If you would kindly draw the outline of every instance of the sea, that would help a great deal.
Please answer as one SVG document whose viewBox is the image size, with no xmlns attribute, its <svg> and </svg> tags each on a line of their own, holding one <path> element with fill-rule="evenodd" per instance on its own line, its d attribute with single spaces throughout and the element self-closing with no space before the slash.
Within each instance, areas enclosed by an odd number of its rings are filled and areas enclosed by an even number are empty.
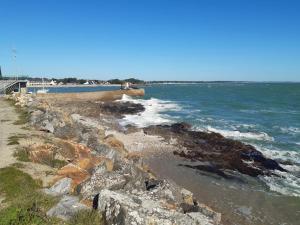
<svg viewBox="0 0 300 225">
<path fill-rule="evenodd" d="M 150 125 L 165 124 L 184 121 L 190 123 L 195 130 L 219 133 L 226 137 L 241 141 L 254 146 L 266 156 L 278 161 L 288 172 L 275 171 L 277 176 L 253 178 L 246 177 L 242 183 L 224 180 L 220 178 L 212 178 L 205 174 L 183 168 L 176 167 L 175 159 L 166 158 L 159 162 L 153 161 L 154 168 L 166 178 L 170 178 L 195 192 L 197 196 L 207 204 L 227 215 L 234 215 L 225 217 L 225 224 L 300 224 L 300 83 L 244 82 L 203 82 L 205 83 L 158 84 L 146 86 L 144 98 L 134 98 L 124 95 L 122 101 L 131 101 L 145 105 L 145 111 L 137 115 L 127 115 L 119 121 L 121 125 L 131 124 L 140 127 L 145 127 Z M 102 90 L 115 90 L 119 87 L 80 87 L 60 88 L 49 88 L 49 92 L 78 92 Z"/>
</svg>

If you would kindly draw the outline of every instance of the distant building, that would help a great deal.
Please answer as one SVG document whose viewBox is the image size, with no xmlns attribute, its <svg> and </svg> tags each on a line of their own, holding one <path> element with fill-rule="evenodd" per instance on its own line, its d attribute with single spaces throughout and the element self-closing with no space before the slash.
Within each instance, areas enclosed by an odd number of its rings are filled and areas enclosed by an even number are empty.
<svg viewBox="0 0 300 225">
<path fill-rule="evenodd" d="M 43 81 L 45 82 L 41 81 L 28 81 L 27 86 L 53 86 L 57 85 L 56 81 L 50 80 L 52 81 Z"/>
</svg>

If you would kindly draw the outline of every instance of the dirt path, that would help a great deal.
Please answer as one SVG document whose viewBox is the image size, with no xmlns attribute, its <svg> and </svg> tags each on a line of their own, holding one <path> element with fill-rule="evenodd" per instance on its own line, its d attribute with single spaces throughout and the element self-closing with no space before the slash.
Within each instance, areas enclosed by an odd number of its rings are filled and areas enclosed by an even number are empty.
<svg viewBox="0 0 300 225">
<path fill-rule="evenodd" d="M 25 134 L 26 130 L 21 129 L 23 125 L 14 125 L 14 122 L 18 120 L 18 116 L 13 107 L 7 102 L 5 100 L 3 97 L 0 97 L 0 168 L 6 167 L 16 162 L 16 160 L 13 156 L 13 154 L 15 150 L 15 145 L 8 145 L 8 138 L 11 136 L 18 134 Z"/>
</svg>

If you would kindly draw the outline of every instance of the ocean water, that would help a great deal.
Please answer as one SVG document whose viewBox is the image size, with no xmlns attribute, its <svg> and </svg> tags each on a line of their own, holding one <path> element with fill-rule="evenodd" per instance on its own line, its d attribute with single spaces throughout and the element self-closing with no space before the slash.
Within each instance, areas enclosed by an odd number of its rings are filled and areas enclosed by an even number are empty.
<svg viewBox="0 0 300 225">
<path fill-rule="evenodd" d="M 141 127 L 147 126 L 153 124 L 166 124 L 179 121 L 184 121 L 192 124 L 193 129 L 197 130 L 220 133 L 226 137 L 235 139 L 253 145 L 267 156 L 271 158 L 290 163 L 290 165 L 282 165 L 290 173 L 276 172 L 278 177 L 260 177 L 269 187 L 271 191 L 277 192 L 289 196 L 300 196 L 300 83 L 202 83 L 200 84 L 175 84 L 155 85 L 146 87 L 146 94 L 144 99 L 134 99 L 127 96 L 122 97 L 124 101 L 131 101 L 143 104 L 147 110 L 139 115 L 129 115 L 120 121 L 122 125 L 131 124 Z"/>
</svg>

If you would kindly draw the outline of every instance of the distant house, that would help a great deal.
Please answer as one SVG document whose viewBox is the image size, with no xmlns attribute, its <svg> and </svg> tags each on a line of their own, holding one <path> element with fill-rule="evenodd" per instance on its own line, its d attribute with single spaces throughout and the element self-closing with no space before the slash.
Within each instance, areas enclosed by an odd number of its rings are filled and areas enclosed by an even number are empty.
<svg viewBox="0 0 300 225">
<path fill-rule="evenodd" d="M 57 85 L 56 81 L 51 80 L 50 85 L 54 86 Z"/>
<path fill-rule="evenodd" d="M 29 86 L 55 86 L 57 85 L 56 81 L 50 80 L 52 81 L 28 81 L 27 84 Z"/>
</svg>

